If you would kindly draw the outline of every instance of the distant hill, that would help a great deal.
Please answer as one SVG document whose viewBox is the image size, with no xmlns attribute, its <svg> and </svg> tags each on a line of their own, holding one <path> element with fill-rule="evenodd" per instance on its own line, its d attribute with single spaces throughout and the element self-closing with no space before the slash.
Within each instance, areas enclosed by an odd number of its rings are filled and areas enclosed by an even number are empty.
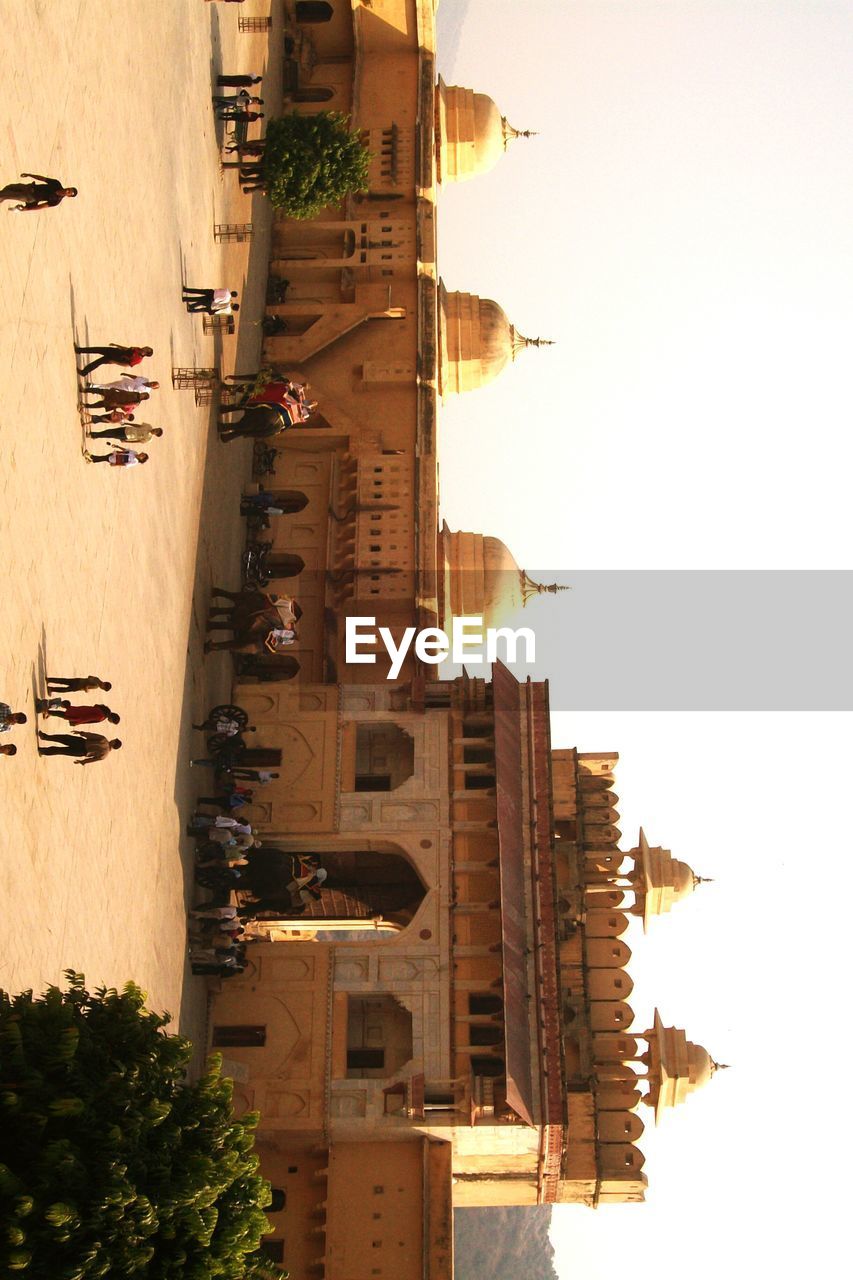
<svg viewBox="0 0 853 1280">
<path fill-rule="evenodd" d="M 556 1280 L 554 1253 L 549 1236 L 551 1206 L 466 1209 L 454 1211 L 454 1280 Z"/>
<path fill-rule="evenodd" d="M 445 77 L 452 76 L 463 32 L 463 27 L 469 12 L 471 0 L 440 0 L 436 22 L 437 63 L 439 71 Z"/>
</svg>

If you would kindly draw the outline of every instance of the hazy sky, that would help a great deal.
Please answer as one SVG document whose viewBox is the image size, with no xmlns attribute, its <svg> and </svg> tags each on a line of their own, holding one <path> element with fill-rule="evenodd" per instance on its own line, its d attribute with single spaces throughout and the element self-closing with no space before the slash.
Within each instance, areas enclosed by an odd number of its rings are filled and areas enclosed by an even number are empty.
<svg viewBox="0 0 853 1280">
<path fill-rule="evenodd" d="M 439 219 L 442 274 L 447 285 L 497 299 L 523 333 L 557 338 L 557 347 L 527 353 L 489 389 L 448 400 L 441 417 L 442 512 L 452 527 L 494 533 L 530 568 L 848 568 L 853 326 L 853 3 L 759 0 L 471 0 L 457 57 L 438 57 L 444 79 L 490 93 L 515 127 L 541 130 L 536 140 L 515 143 L 494 173 L 443 191 Z M 630 942 L 638 1028 L 646 1026 L 653 1008 L 734 1067 L 643 1137 L 650 1185 L 647 1205 L 555 1212 L 556 1261 L 564 1277 L 719 1280 L 719 1276 L 839 1274 L 845 1257 L 850 1120 L 835 1109 L 850 1040 L 842 994 L 849 969 L 835 878 L 850 865 L 851 840 L 845 812 L 853 757 L 849 716 L 773 714 L 565 714 L 553 717 L 554 744 L 621 752 L 617 778 L 624 848 L 635 844 L 637 827 L 716 881 Z M 442 0 L 438 34 L 461 6 Z M 631 620 L 612 620 L 631 645 Z"/>
</svg>

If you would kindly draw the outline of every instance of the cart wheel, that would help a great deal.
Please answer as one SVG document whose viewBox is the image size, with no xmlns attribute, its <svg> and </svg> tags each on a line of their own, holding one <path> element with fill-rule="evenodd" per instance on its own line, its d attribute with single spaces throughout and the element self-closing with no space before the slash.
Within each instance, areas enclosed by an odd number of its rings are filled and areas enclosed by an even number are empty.
<svg viewBox="0 0 853 1280">
<path fill-rule="evenodd" d="M 225 719 L 232 720 L 237 723 L 240 728 L 244 727 L 248 722 L 248 715 L 243 708 L 232 704 L 221 704 L 214 707 L 208 714 L 208 720 L 214 720 Z"/>
</svg>

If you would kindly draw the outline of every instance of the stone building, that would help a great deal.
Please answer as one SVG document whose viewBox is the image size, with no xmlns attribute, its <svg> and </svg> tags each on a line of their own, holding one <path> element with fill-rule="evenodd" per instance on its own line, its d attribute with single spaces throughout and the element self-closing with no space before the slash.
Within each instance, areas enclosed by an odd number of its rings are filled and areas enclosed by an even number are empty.
<svg viewBox="0 0 853 1280">
<path fill-rule="evenodd" d="M 508 668 L 496 663 L 490 680 L 438 680 L 411 655 L 393 683 L 385 667 L 344 663 L 343 619 L 368 614 L 395 634 L 473 613 L 496 626 L 537 590 L 500 540 L 438 526 L 437 414 L 442 396 L 477 390 L 530 347 L 495 302 L 443 289 L 436 263 L 436 197 L 440 183 L 473 178 L 499 161 L 518 136 L 489 98 L 436 80 L 433 0 L 314 0 L 291 5 L 286 72 L 289 99 L 301 111 L 343 109 L 363 133 L 372 153 L 369 191 L 309 223 L 275 222 L 270 275 L 288 282 L 285 301 L 267 308 L 286 327 L 265 341 L 265 362 L 308 384 L 320 407 L 311 425 L 285 434 L 276 482 L 308 498 L 301 511 L 274 519 L 271 589 L 296 592 L 302 607 L 295 678 L 276 678 L 275 662 L 237 678 L 233 691 L 266 748 L 281 752 L 280 778 L 258 791 L 249 815 L 269 846 L 319 855 L 329 876 L 305 915 L 264 920 L 245 974 L 211 987 L 211 1046 L 224 1054 L 239 1108 L 258 1108 L 261 1167 L 277 1189 L 267 1250 L 295 1275 L 340 1280 L 440 1280 L 452 1273 L 452 1207 L 643 1200 L 642 1108 L 661 1114 L 708 1080 L 716 1068 L 708 1053 L 658 1017 L 643 1031 L 634 1026 L 625 932 L 631 915 L 648 922 L 691 894 L 698 882 L 689 867 L 640 835 L 630 852 L 621 852 L 613 779 L 616 756 L 551 749 L 547 683 L 519 683 Z"/>
</svg>

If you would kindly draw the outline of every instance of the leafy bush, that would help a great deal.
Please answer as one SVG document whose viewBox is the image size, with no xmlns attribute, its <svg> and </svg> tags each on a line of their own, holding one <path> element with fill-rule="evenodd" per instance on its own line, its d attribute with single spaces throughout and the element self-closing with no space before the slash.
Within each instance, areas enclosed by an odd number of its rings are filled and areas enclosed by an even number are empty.
<svg viewBox="0 0 853 1280">
<path fill-rule="evenodd" d="M 307 115 L 292 114 L 269 121 L 263 160 L 264 179 L 269 197 L 276 208 L 282 208 L 293 218 L 310 218 L 328 206 L 340 203 L 346 195 L 367 188 L 370 155 L 362 143 L 359 134 L 350 131 L 347 116 L 336 112 L 321 112 Z"/>
<path fill-rule="evenodd" d="M 68 991 L 53 986 L 37 999 L 28 991 L 14 997 L 0 991 L 0 1275 L 62 1280 L 91 1280 L 106 1276 L 227 1280 L 278 1273 L 256 1249 L 269 1226 L 263 1210 L 271 1199 L 270 1186 L 260 1177 L 253 1147 L 257 1114 L 233 1118 L 230 1081 L 219 1076 L 220 1061 L 210 1058 L 205 1075 L 193 1083 L 185 1076 L 192 1049 L 187 1040 L 162 1031 L 169 1019 L 146 1010 L 140 988 L 86 990 L 82 975 L 67 971 Z"/>
</svg>

